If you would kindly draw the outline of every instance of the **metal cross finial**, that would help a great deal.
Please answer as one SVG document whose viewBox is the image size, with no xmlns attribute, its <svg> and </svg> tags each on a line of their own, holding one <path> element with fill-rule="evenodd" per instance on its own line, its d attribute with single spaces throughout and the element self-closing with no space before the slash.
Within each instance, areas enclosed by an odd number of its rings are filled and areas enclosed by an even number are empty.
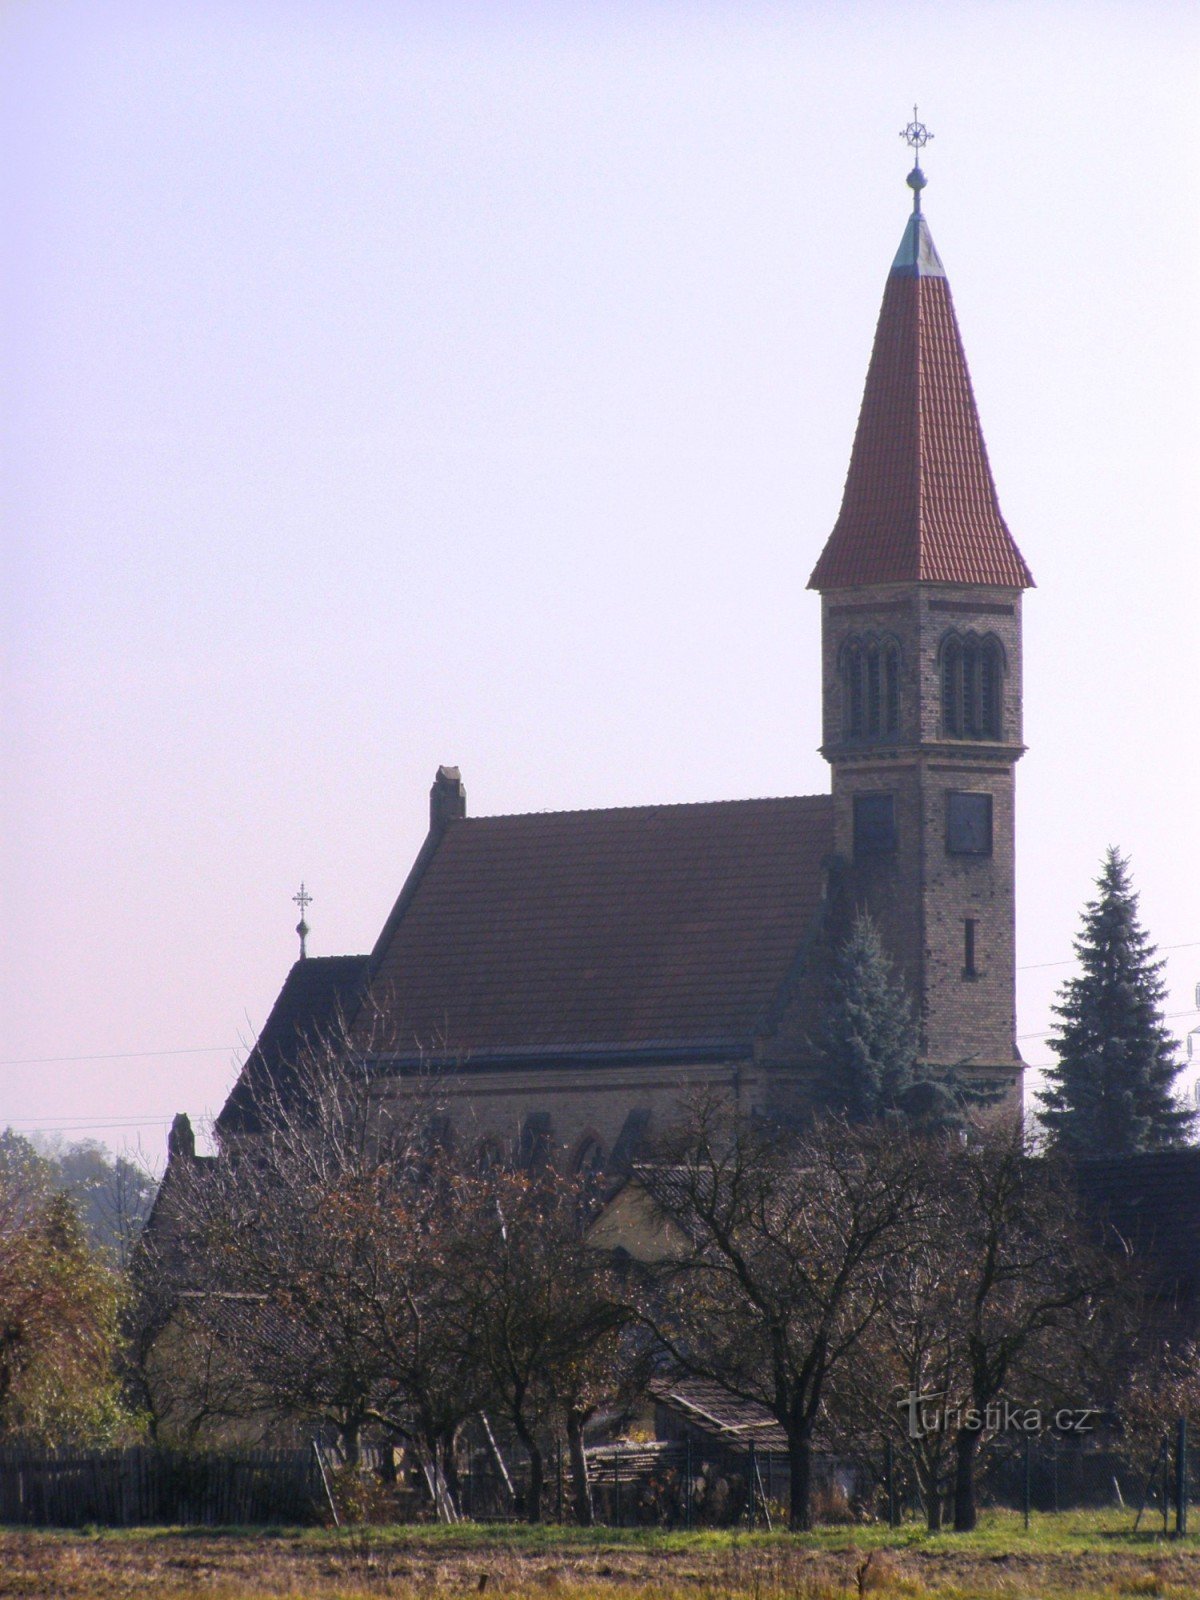
<svg viewBox="0 0 1200 1600">
<path fill-rule="evenodd" d="M 918 153 L 927 143 L 934 136 L 918 118 L 918 107 L 914 103 L 913 112 L 913 119 L 901 133 L 907 144 Z"/>
<path fill-rule="evenodd" d="M 914 103 L 913 112 L 913 120 L 902 130 L 900 135 L 914 152 L 914 165 L 906 181 L 914 194 L 914 213 L 920 213 L 920 194 L 927 181 L 920 167 L 920 153 L 923 148 L 934 136 L 918 118 L 918 108 Z"/>
<path fill-rule="evenodd" d="M 307 891 L 302 880 L 299 892 L 291 898 L 300 908 L 300 920 L 295 929 L 300 939 L 300 959 L 306 959 L 306 940 L 310 930 L 305 918 L 305 911 L 312 902 L 312 897 Z"/>
</svg>

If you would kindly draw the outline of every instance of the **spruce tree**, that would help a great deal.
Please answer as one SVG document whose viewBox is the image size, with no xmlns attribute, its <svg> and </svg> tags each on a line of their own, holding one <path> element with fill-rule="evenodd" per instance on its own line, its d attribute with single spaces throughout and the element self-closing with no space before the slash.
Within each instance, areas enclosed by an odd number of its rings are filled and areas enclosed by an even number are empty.
<svg viewBox="0 0 1200 1600">
<path fill-rule="evenodd" d="M 1161 975 L 1163 966 L 1141 926 L 1126 859 L 1110 847 L 1097 883 L 1098 897 L 1087 905 L 1075 947 L 1083 972 L 1063 985 L 1054 1013 L 1058 1020 L 1050 1044 L 1059 1061 L 1047 1074 L 1049 1087 L 1041 1096 L 1043 1120 L 1057 1149 L 1071 1156 L 1121 1155 L 1184 1144 L 1194 1117 L 1173 1098 L 1172 1085 L 1180 1069 L 1175 1042 L 1165 1026 L 1161 1008 L 1167 990 Z"/>
<path fill-rule="evenodd" d="M 817 1041 L 821 1067 L 819 1096 L 827 1107 L 840 1112 L 853 1121 L 865 1121 L 897 1107 L 914 1080 L 918 1041 L 910 1000 L 901 982 L 893 977 L 891 966 L 872 918 L 859 912 L 846 941 L 833 953 Z"/>
</svg>

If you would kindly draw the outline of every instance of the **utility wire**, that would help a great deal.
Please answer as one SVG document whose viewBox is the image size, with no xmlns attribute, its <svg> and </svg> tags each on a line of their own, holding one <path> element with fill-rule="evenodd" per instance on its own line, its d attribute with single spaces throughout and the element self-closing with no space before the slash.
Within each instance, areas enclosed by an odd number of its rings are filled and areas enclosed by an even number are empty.
<svg viewBox="0 0 1200 1600">
<path fill-rule="evenodd" d="M 64 1064 L 139 1059 L 153 1059 L 201 1054 L 234 1053 L 244 1045 L 227 1045 L 73 1055 L 0 1059 L 0 1067 L 52 1064 Z M 1075 957 L 1062 960 L 1021 965 L 1014 970 L 1021 972 L 1073 965 Z M 1200 947 L 1199 940 L 1172 945 L 1155 947 L 1161 951 L 1173 951 Z M 1048 1036 L 1045 1034 L 1025 1034 L 1017 1038 L 1028 1039 Z M 1167 1014 L 1174 1018 L 1194 1014 L 1190 1011 Z"/>
<path fill-rule="evenodd" d="M 103 1054 L 25 1058 L 13 1058 L 0 1061 L 0 1066 L 14 1066 L 38 1064 L 56 1064 L 175 1056 L 227 1052 L 240 1047 L 224 1045 L 209 1047 L 191 1047 L 160 1050 L 118 1052 Z"/>
<path fill-rule="evenodd" d="M 1182 1011 L 1164 1014 L 1163 1020 L 1176 1020 L 1180 1018 L 1196 1015 L 1200 1015 L 1200 1011 L 1195 1007 Z M 1048 1037 L 1054 1029 L 1036 1033 L 1030 1033 L 1016 1036 L 1018 1042 L 1028 1040 Z"/>
<path fill-rule="evenodd" d="M 1076 958 L 1037 963 L 1018 966 L 1015 970 L 1019 972 L 1063 966 L 1074 965 Z M 1200 948 L 1200 941 L 1192 941 L 1178 944 L 1155 947 L 1155 952 Z"/>
</svg>

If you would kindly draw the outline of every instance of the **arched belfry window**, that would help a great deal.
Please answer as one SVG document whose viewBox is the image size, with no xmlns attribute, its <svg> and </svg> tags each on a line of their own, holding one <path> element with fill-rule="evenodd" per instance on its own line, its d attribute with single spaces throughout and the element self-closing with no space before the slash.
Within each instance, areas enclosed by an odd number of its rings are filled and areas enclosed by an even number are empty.
<svg viewBox="0 0 1200 1600">
<path fill-rule="evenodd" d="M 1002 689 L 1004 670 L 1004 656 L 1001 644 L 995 637 L 953 633 L 946 636 L 941 647 L 942 736 L 953 739 L 999 740 L 1002 736 Z"/>
<path fill-rule="evenodd" d="M 849 739 L 879 739 L 898 734 L 900 723 L 900 648 L 894 637 L 853 636 L 843 644 L 840 660 L 844 735 Z"/>
</svg>

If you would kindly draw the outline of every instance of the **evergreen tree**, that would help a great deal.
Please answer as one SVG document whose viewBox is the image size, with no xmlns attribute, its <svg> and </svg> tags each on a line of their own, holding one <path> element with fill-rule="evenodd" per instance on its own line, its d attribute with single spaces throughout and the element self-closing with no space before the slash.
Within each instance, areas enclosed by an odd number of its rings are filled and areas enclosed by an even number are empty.
<svg viewBox="0 0 1200 1600">
<path fill-rule="evenodd" d="M 1087 905 L 1075 947 L 1083 973 L 1064 984 L 1053 1014 L 1059 1019 L 1050 1044 L 1059 1061 L 1047 1074 L 1049 1087 L 1041 1097 L 1043 1120 L 1057 1149 L 1072 1156 L 1123 1155 L 1185 1143 L 1194 1116 L 1175 1101 L 1171 1087 L 1180 1069 L 1174 1040 L 1163 1022 L 1162 1004 L 1167 990 L 1161 976 L 1163 966 L 1140 924 L 1126 858 L 1110 847 L 1097 883 L 1098 897 Z"/>
<path fill-rule="evenodd" d="M 821 1062 L 820 1098 L 828 1108 L 840 1112 L 853 1121 L 865 1121 L 897 1107 L 915 1079 L 918 1036 L 908 996 L 901 982 L 894 977 L 874 922 L 866 913 L 857 914 L 849 936 L 833 957 L 817 1041 Z"/>
</svg>

